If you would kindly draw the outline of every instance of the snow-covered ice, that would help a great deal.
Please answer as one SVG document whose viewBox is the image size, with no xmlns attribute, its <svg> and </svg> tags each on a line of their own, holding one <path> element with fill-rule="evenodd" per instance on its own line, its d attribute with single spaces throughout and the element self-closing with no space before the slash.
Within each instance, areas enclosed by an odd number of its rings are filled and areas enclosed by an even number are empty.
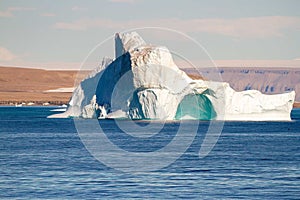
<svg viewBox="0 0 300 200">
<path fill-rule="evenodd" d="M 48 90 L 43 91 L 47 93 L 48 92 L 52 93 L 50 92 L 57 93 L 72 93 L 74 91 L 74 87 L 70 87 L 66 88 L 60 88 Z"/>
</svg>

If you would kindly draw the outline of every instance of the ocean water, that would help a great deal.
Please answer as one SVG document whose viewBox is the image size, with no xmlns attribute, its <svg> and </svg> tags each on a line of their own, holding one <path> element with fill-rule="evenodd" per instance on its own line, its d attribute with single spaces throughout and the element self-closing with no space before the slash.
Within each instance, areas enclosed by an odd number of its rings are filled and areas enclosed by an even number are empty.
<svg viewBox="0 0 300 200">
<path fill-rule="evenodd" d="M 211 152 L 205 158 L 199 158 L 198 153 L 209 124 L 206 120 L 200 122 L 197 134 L 189 148 L 177 160 L 166 167 L 152 172 L 126 173 L 103 164 L 96 159 L 87 151 L 80 138 L 75 127 L 73 119 L 47 119 L 46 116 L 53 114 L 52 107 L 0 107 L 0 199 L 147 199 L 151 198 L 160 199 L 177 199 L 181 198 L 192 199 L 300 199 L 300 109 L 294 109 L 292 113 L 293 120 L 289 122 L 225 122 L 221 136 Z M 162 132 L 149 139 L 138 139 L 124 135 L 114 120 L 104 120 L 99 123 L 104 127 L 109 139 L 123 149 L 136 152 L 151 152 L 161 148 L 169 143 L 175 135 L 180 123 L 176 121 L 164 124 Z M 147 126 L 149 122 L 145 121 L 136 121 L 138 126 Z M 123 125 L 127 123 L 123 121 Z"/>
</svg>

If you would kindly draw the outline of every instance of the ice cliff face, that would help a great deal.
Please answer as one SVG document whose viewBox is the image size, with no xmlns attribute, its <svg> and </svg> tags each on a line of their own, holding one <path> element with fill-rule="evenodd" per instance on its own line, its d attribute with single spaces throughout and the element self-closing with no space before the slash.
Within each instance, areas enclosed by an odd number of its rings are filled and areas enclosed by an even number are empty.
<svg viewBox="0 0 300 200">
<path fill-rule="evenodd" d="M 295 96 L 295 92 L 276 95 L 265 95 L 255 90 L 251 90 L 240 92 L 236 92 L 230 87 L 228 83 L 198 80 L 192 80 L 181 70 L 175 64 L 169 51 L 166 47 L 147 45 L 143 39 L 136 33 L 115 34 L 115 53 L 116 57 L 114 61 L 110 59 L 104 59 L 101 66 L 96 69 L 93 73 L 80 83 L 74 92 L 69 105 L 68 110 L 64 113 L 54 117 L 110 118 L 150 119 L 169 120 L 179 119 L 228 120 L 290 120 L 290 114 Z"/>
</svg>

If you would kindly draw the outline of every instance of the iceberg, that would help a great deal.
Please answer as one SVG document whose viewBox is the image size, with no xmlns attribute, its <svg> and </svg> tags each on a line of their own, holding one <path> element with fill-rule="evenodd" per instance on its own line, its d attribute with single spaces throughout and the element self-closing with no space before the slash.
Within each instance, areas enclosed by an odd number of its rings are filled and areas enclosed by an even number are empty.
<svg viewBox="0 0 300 200">
<path fill-rule="evenodd" d="M 258 121 L 281 120 L 291 120 L 290 115 L 293 105 L 295 97 L 295 91 L 287 93 L 272 95 L 267 95 L 255 90 L 250 90 L 239 92 L 232 89 L 228 83 L 203 80 L 195 80 L 191 78 L 174 63 L 171 53 L 166 47 L 147 44 L 135 31 L 130 33 L 117 33 L 115 36 L 115 59 L 104 58 L 100 66 L 98 67 L 80 83 L 74 91 L 70 101 L 66 112 L 60 114 L 56 114 L 48 117 L 73 117 L 107 119 L 123 118 L 128 119 L 171 120 L 188 120 L 192 119 L 201 120 L 249 120 Z"/>
</svg>

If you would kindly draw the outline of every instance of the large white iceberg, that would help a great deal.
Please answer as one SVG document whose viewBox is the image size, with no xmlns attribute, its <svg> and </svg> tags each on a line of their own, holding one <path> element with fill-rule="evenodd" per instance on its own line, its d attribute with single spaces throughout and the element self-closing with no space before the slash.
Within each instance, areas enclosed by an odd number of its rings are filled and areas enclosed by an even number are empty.
<svg viewBox="0 0 300 200">
<path fill-rule="evenodd" d="M 171 53 L 166 47 L 149 45 L 135 32 L 129 33 L 116 34 L 115 39 L 115 60 L 104 58 L 101 66 L 97 68 L 84 80 L 79 85 L 75 90 L 69 103 L 69 107 L 65 113 L 49 116 L 56 117 L 109 118 L 148 119 L 169 120 L 194 119 L 207 120 L 290 120 L 290 115 L 295 97 L 295 92 L 273 95 L 266 95 L 256 90 L 252 90 L 237 92 L 230 87 L 228 83 L 199 80 L 193 80 L 183 71 L 179 69 L 173 61 Z"/>
</svg>

